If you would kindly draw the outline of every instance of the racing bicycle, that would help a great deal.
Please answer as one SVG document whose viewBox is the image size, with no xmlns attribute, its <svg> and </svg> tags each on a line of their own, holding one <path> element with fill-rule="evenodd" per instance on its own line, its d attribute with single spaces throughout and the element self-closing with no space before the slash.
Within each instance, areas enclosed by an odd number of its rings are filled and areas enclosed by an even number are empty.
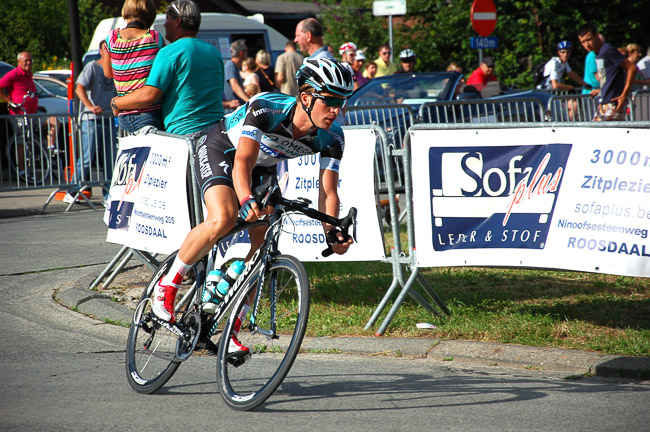
<svg viewBox="0 0 650 432">
<path fill-rule="evenodd" d="M 306 330 L 310 304 L 309 280 L 303 264 L 295 257 L 282 254 L 277 247 L 284 220 L 298 213 L 338 227 L 345 238 L 356 237 L 356 208 L 351 208 L 347 216 L 341 219 L 332 217 L 310 207 L 311 202 L 304 198 L 289 200 L 282 197 L 277 182 L 268 182 L 256 189 L 255 198 L 261 208 L 268 206 L 276 207 L 273 216 L 254 222 L 245 222 L 240 219 L 234 228 L 223 239 L 253 227 L 267 225 L 264 242 L 247 264 L 243 272 L 217 306 L 214 314 L 208 315 L 203 311 L 201 297 L 205 288 L 206 270 L 214 261 L 217 248 L 193 266 L 194 277 L 179 289 L 175 311 L 175 323 L 171 324 L 157 318 L 151 310 L 153 290 L 157 283 L 168 271 L 177 253 L 170 255 L 161 265 L 146 287 L 134 314 L 129 333 L 126 351 L 126 372 L 131 388 L 140 393 L 153 393 L 162 387 L 174 374 L 182 362 L 189 358 L 197 347 L 203 347 L 217 355 L 217 378 L 222 398 L 229 407 L 238 410 L 254 409 L 272 395 L 286 376 L 298 353 Z M 251 351 L 247 353 L 237 352 L 229 353 L 229 343 L 234 334 Z M 328 236 L 329 247 L 322 252 L 323 256 L 331 255 L 334 236 Z M 221 335 L 217 345 L 211 341 L 212 335 Z"/>
</svg>

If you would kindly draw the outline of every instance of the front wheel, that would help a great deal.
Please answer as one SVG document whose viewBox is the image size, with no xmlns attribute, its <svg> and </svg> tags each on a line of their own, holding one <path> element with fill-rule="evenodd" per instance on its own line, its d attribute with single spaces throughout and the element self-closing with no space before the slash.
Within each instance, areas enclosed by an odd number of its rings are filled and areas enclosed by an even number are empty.
<svg viewBox="0 0 650 432">
<path fill-rule="evenodd" d="M 271 396 L 286 376 L 292 365 L 300 348 L 306 329 L 309 314 L 310 294 L 308 277 L 303 265 L 294 257 L 282 255 L 275 258 L 269 266 L 259 293 L 257 292 L 259 275 L 251 277 L 252 282 L 237 299 L 226 324 L 220 342 L 217 369 L 217 375 L 221 396 L 228 406 L 237 410 L 249 410 L 255 408 Z M 248 348 L 248 352 L 234 351 L 232 338 L 237 338 L 241 344 Z"/>
<path fill-rule="evenodd" d="M 196 292 L 196 280 L 192 280 L 180 287 L 176 299 L 175 314 L 177 325 L 162 324 L 156 321 L 151 308 L 155 285 L 167 273 L 177 254 L 173 253 L 161 265 L 158 270 L 150 280 L 142 295 L 134 314 L 129 333 L 126 351 L 126 370 L 128 382 L 135 391 L 147 394 L 155 392 L 165 384 L 174 374 L 182 361 L 187 360 L 196 346 L 201 330 L 201 321 L 199 313 L 193 309 L 193 299 Z M 200 261 L 194 269 L 198 270 L 204 261 Z M 182 335 L 176 334 L 180 330 Z"/>
</svg>

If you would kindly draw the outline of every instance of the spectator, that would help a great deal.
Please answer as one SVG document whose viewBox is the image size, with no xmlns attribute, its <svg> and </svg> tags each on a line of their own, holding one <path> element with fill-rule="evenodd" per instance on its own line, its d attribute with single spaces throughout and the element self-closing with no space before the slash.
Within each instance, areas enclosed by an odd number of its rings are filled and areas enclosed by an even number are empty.
<svg viewBox="0 0 650 432">
<path fill-rule="evenodd" d="M 331 60 L 336 60 L 328 48 L 324 43 L 323 38 L 323 31 L 321 23 L 316 18 L 307 18 L 307 19 L 300 21 L 296 27 L 294 42 L 298 45 L 301 51 L 308 53 L 310 58 L 328 58 Z"/>
<path fill-rule="evenodd" d="M 636 66 L 643 79 L 646 80 L 650 79 L 650 46 L 647 51 L 647 55 L 638 61 Z"/>
<path fill-rule="evenodd" d="M 244 84 L 245 91 L 249 98 L 261 92 L 260 91 L 258 84 L 254 83 Z"/>
<path fill-rule="evenodd" d="M 231 112 L 242 103 L 246 102 L 249 98 L 245 92 L 242 79 L 240 73 L 241 66 L 248 53 L 248 49 L 244 40 L 240 39 L 231 43 L 230 48 L 231 60 L 225 64 L 225 79 L 223 103 L 227 113 Z"/>
<path fill-rule="evenodd" d="M 274 69 L 271 65 L 271 56 L 269 52 L 265 50 L 261 50 L 257 52 L 256 57 L 257 70 L 255 72 L 258 78 L 260 90 L 262 92 L 272 92 L 276 90 L 276 86 L 274 81 L 275 75 Z"/>
<path fill-rule="evenodd" d="M 581 44 L 588 53 L 585 59 L 585 67 L 583 76 L 583 80 L 590 85 L 592 90 L 583 87 L 582 94 L 591 94 L 595 90 L 600 90 L 600 82 L 598 76 L 598 71 L 596 63 L 596 53 L 593 51 L 589 51 L 585 45 Z M 604 42 L 604 37 L 599 34 L 599 38 Z"/>
<path fill-rule="evenodd" d="M 354 89 L 356 89 L 364 84 L 369 80 L 363 76 L 363 67 L 366 60 L 365 54 L 361 49 L 356 52 L 355 60 L 353 66 L 353 76 L 355 81 L 355 85 Z"/>
<path fill-rule="evenodd" d="M 276 61 L 276 73 L 275 77 L 276 85 L 282 93 L 293 96 L 298 96 L 298 91 L 297 84 L 294 78 L 303 61 L 303 57 L 300 53 L 296 52 L 294 41 L 288 41 L 285 46 L 285 52 L 279 56 Z"/>
<path fill-rule="evenodd" d="M 80 101 L 79 120 L 81 135 L 81 153 L 75 155 L 76 161 L 74 176 L 74 183 L 91 180 L 90 175 L 91 164 L 95 158 L 96 154 L 103 155 L 103 175 L 108 181 L 103 189 L 104 204 L 106 208 L 115 152 L 117 140 L 117 128 L 113 119 L 109 116 L 101 116 L 103 112 L 111 113 L 111 101 L 116 95 L 116 89 L 112 79 L 104 75 L 106 64 L 110 64 L 110 57 L 105 47 L 106 41 L 102 40 L 99 45 L 100 59 L 89 63 L 81 72 L 77 81 L 75 92 Z M 69 203 L 76 202 L 76 191 L 72 190 L 65 195 L 63 201 Z"/>
<path fill-rule="evenodd" d="M 156 8 L 154 0 L 126 0 L 122 9 L 122 16 L 127 24 L 123 29 L 115 29 L 110 32 L 106 40 L 106 49 L 109 54 L 110 62 L 104 63 L 104 73 L 106 77 L 114 79 L 117 95 L 122 96 L 144 86 L 151 70 L 156 54 L 164 45 L 164 38 L 155 30 L 150 30 L 156 16 Z M 117 118 L 119 127 L 127 133 L 131 134 L 146 126 L 152 126 L 158 129 L 163 130 L 162 105 L 158 103 L 148 107 L 120 112 Z"/>
<path fill-rule="evenodd" d="M 26 114 L 36 114 L 38 107 L 38 99 L 36 86 L 32 77 L 33 58 L 30 52 L 20 52 L 17 57 L 17 67 L 6 73 L 0 80 L 0 101 L 4 103 L 9 103 L 8 112 L 14 116 L 22 116 L 22 112 L 10 105 L 12 104 L 24 104 L 22 107 Z M 22 144 L 17 146 L 18 154 L 18 176 L 25 176 L 24 167 L 24 149 Z M 21 124 L 18 118 L 13 118 L 11 121 L 16 137 L 25 136 L 19 130 Z M 25 99 L 23 98 L 29 92 L 33 93 L 34 97 Z"/>
<path fill-rule="evenodd" d="M 557 52 L 558 56 L 552 58 L 545 64 L 542 83 L 538 85 L 538 89 L 569 90 L 574 90 L 573 86 L 562 82 L 564 76 L 567 75 L 574 81 L 585 87 L 589 87 L 589 84 L 584 81 L 579 75 L 570 68 L 568 61 L 572 52 L 572 43 L 569 41 L 560 41 L 557 46 Z"/>
<path fill-rule="evenodd" d="M 463 69 L 461 64 L 459 62 L 453 61 L 447 66 L 446 71 L 451 72 L 456 72 L 463 73 Z M 456 86 L 454 90 L 454 97 L 458 96 L 461 92 L 462 88 L 465 83 L 465 81 L 464 77 L 461 77 Z"/>
<path fill-rule="evenodd" d="M 637 68 L 611 44 L 602 42 L 598 36 L 598 32 L 595 26 L 588 24 L 581 27 L 577 33 L 580 41 L 587 50 L 596 52 L 596 57 L 601 85 L 601 99 L 594 121 L 610 121 L 623 120 L 625 116 L 625 108 L 629 91 Z"/>
<path fill-rule="evenodd" d="M 364 78 L 366 78 L 366 82 L 376 77 L 377 67 L 377 65 L 375 61 L 370 60 L 365 64 L 365 68 L 363 74 Z"/>
<path fill-rule="evenodd" d="M 352 42 L 346 42 L 340 46 L 339 50 L 339 54 L 341 58 L 341 63 L 348 64 L 351 68 L 356 58 L 357 49 L 357 45 Z"/>
<path fill-rule="evenodd" d="M 356 59 L 357 45 L 352 42 L 346 42 L 340 46 L 339 50 L 339 54 L 341 58 L 341 65 L 348 68 L 353 76 L 355 89 L 358 87 L 355 76 L 353 67 L 355 59 Z"/>
<path fill-rule="evenodd" d="M 255 72 L 257 68 L 255 58 L 251 57 L 247 57 L 242 63 L 240 74 L 242 80 L 242 84 L 245 88 L 253 83 L 257 88 L 259 93 L 259 78 Z"/>
<path fill-rule="evenodd" d="M 638 65 L 640 62 L 642 56 L 641 45 L 634 43 L 632 43 L 627 45 L 628 56 L 627 60 L 636 66 L 635 80 L 634 78 L 633 84 L 638 88 L 643 85 L 650 84 L 650 77 L 644 78 Z"/>
<path fill-rule="evenodd" d="M 394 74 L 398 69 L 397 65 L 391 61 L 391 56 L 392 52 L 390 46 L 387 44 L 381 44 L 378 50 L 379 58 L 375 60 L 377 71 L 375 76 L 378 77 Z"/>
<path fill-rule="evenodd" d="M 414 73 L 414 67 L 416 60 L 416 55 L 414 51 L 410 49 L 406 49 L 400 52 L 400 56 L 401 68 L 395 73 Z"/>
<path fill-rule="evenodd" d="M 484 57 L 479 67 L 473 71 L 467 81 L 467 85 L 471 85 L 475 87 L 479 91 L 483 89 L 488 82 L 494 81 L 498 81 L 497 76 L 493 73 L 494 69 L 494 60 L 490 57 Z"/>
<path fill-rule="evenodd" d="M 22 104 L 24 95 L 29 92 L 38 93 L 33 78 L 33 58 L 30 52 L 20 52 L 17 57 L 17 67 L 4 75 L 0 80 L 0 102 L 9 103 Z M 38 107 L 38 99 L 36 95 L 34 98 L 29 98 L 24 101 L 23 108 L 26 114 L 36 114 Z M 9 113 L 12 115 L 21 115 L 23 113 L 13 107 L 9 106 Z"/>
<path fill-rule="evenodd" d="M 223 117 L 222 97 L 224 86 L 224 69 L 222 57 L 214 46 L 196 37 L 201 23 L 201 16 L 198 6 L 192 0 L 176 0 L 167 7 L 165 24 L 166 38 L 171 44 L 164 46 L 155 58 L 150 74 L 144 86 L 124 96 L 112 99 L 112 108 L 116 115 L 122 110 L 143 108 L 162 101 L 163 124 L 167 132 L 194 136 L 210 128 Z"/>
</svg>

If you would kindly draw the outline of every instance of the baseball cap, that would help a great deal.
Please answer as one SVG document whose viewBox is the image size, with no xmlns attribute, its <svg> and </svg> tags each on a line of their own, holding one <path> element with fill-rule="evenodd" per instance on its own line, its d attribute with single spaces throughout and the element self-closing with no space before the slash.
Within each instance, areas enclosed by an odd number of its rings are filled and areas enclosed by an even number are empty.
<svg viewBox="0 0 650 432">
<path fill-rule="evenodd" d="M 346 53 L 348 51 L 357 51 L 357 45 L 352 42 L 347 42 L 343 44 L 342 44 L 339 50 L 339 54 L 342 55 Z"/>
<path fill-rule="evenodd" d="M 364 52 L 362 50 L 358 50 L 356 54 L 356 60 L 365 61 L 366 59 Z"/>
<path fill-rule="evenodd" d="M 490 57 L 485 57 L 482 59 L 482 63 L 489 67 L 495 68 L 494 67 L 494 62 L 492 58 Z"/>
</svg>

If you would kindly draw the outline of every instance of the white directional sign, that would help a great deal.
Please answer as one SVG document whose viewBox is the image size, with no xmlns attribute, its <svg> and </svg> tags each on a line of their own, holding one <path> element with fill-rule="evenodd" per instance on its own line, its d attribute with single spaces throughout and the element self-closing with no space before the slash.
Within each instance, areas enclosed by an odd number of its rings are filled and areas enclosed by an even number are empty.
<svg viewBox="0 0 650 432">
<path fill-rule="evenodd" d="M 373 16 L 385 16 L 406 15 L 406 0 L 384 0 L 382 1 L 373 1 Z"/>
</svg>

